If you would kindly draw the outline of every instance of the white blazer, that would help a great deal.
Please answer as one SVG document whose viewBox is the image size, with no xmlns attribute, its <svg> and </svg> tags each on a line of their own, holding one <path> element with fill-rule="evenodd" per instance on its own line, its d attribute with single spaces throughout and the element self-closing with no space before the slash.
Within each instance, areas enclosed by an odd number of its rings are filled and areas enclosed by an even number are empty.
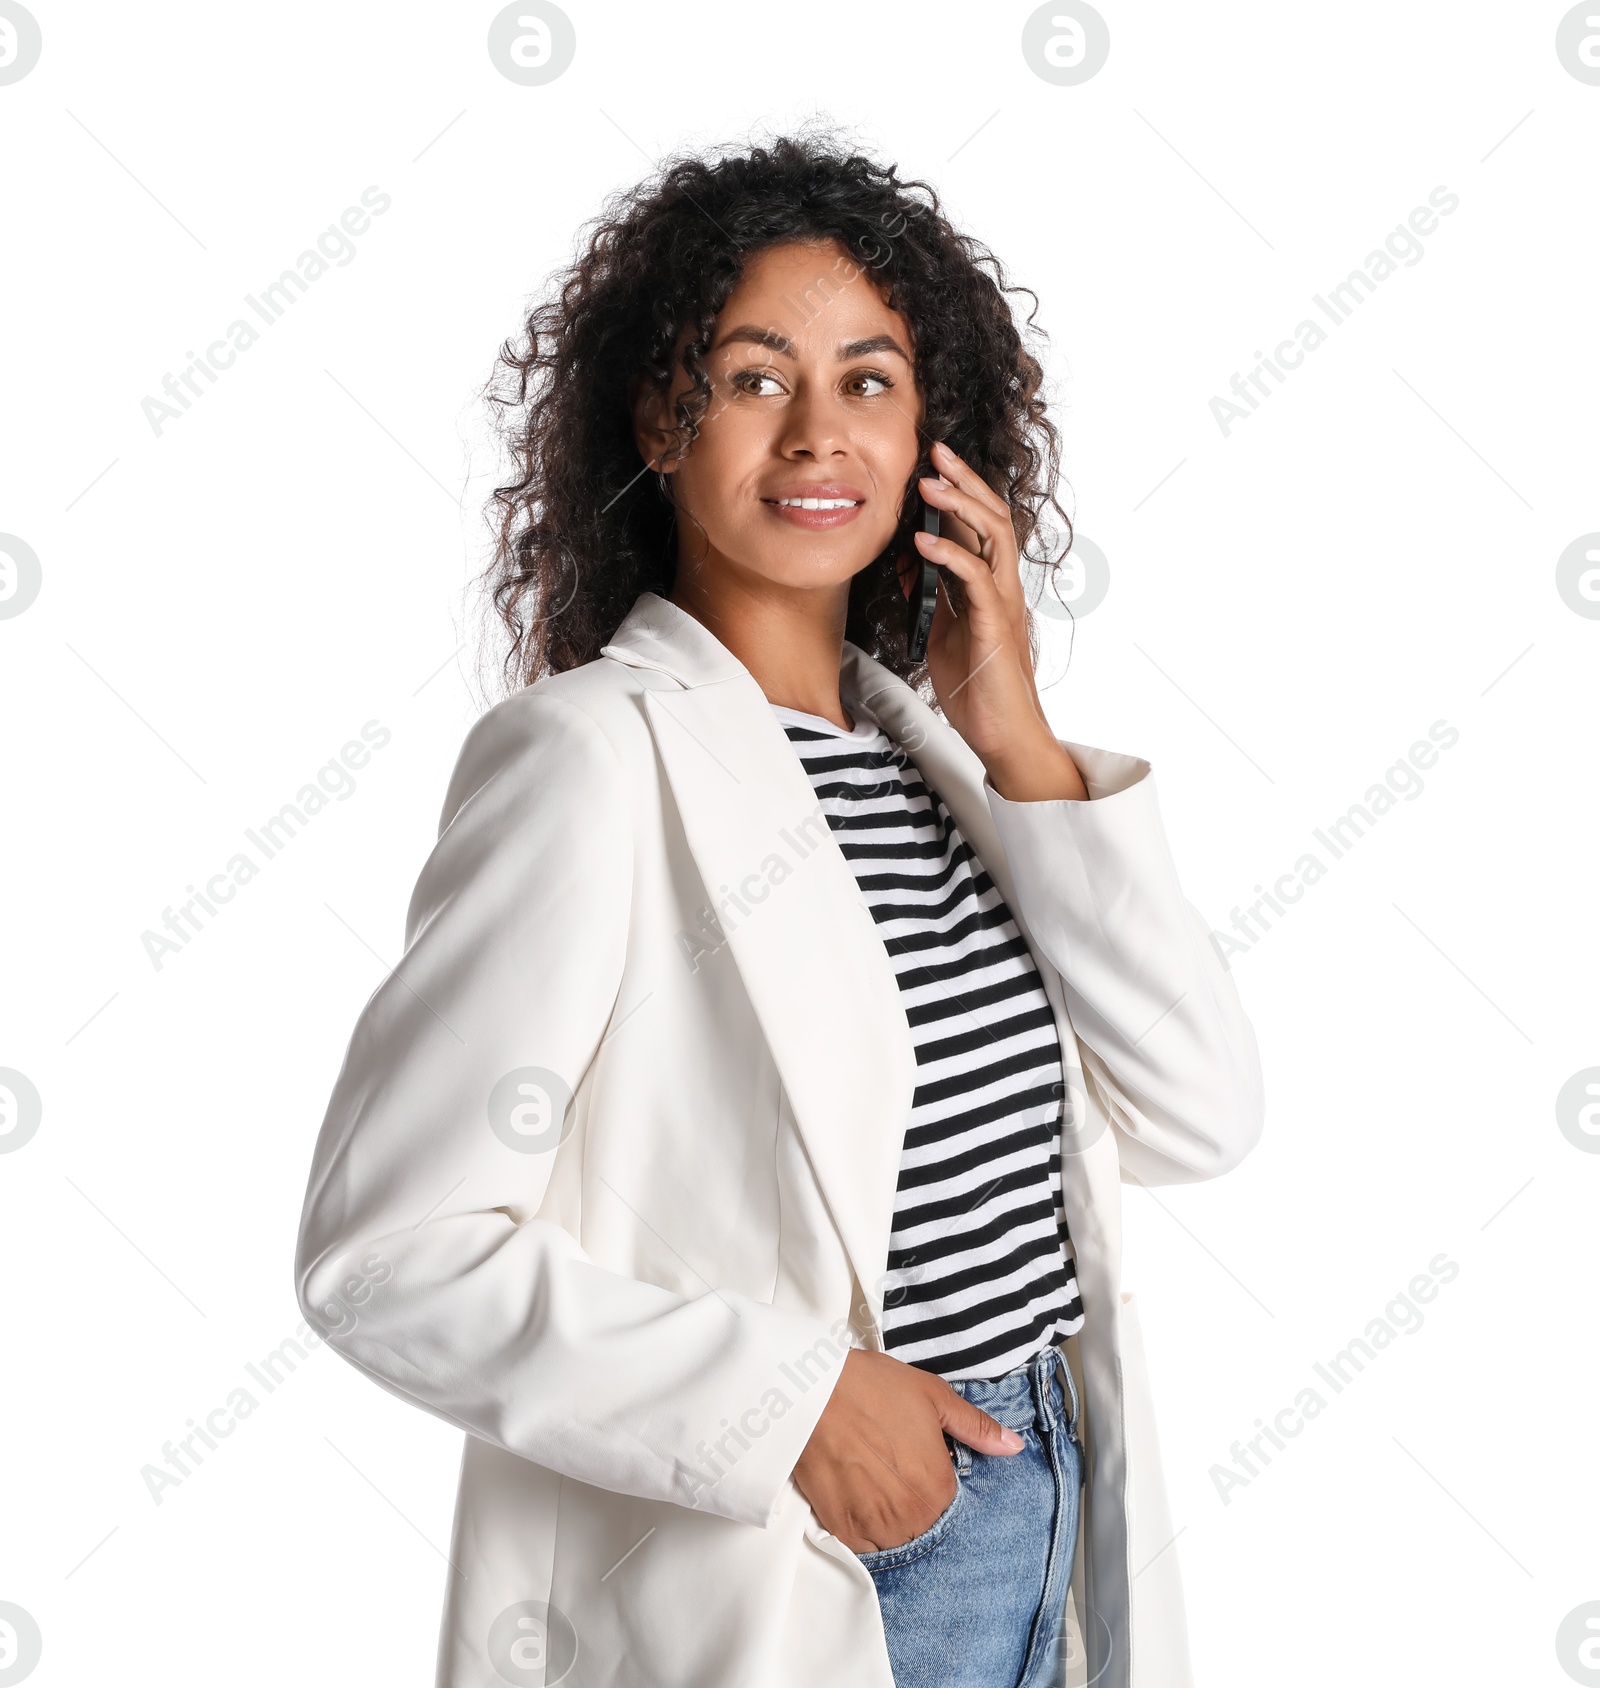
<svg viewBox="0 0 1600 1688">
<path fill-rule="evenodd" d="M 338 1351 L 385 1387 L 462 1428 L 465 1440 L 437 1671 L 440 1688 L 566 1683 L 572 1688 L 894 1688 L 874 1584 L 855 1554 L 824 1529 L 789 1478 L 852 1342 L 882 1349 L 882 1288 L 915 1056 L 890 960 L 792 747 L 750 673 L 707 629 L 663 598 L 644 593 L 596 662 L 542 681 L 490 710 L 468 733 L 409 909 L 404 957 L 361 1011 L 316 1145 L 295 1260 L 300 1307 Z M 1061 1178 L 1086 1322 L 1062 1347 L 1082 1399 L 1088 1472 L 1070 1609 L 1079 1634 L 1056 1676 L 1109 1688 L 1189 1688 L 1182 1594 L 1134 1300 L 1120 1289 L 1120 1181 L 1176 1184 L 1226 1172 L 1257 1142 L 1264 1103 L 1255 1037 L 1198 914 L 1180 892 L 1147 761 L 1066 741 L 1091 800 L 1011 803 L 987 785 L 979 759 L 903 682 L 847 642 L 841 678 L 913 757 L 1002 891 L 1031 947 L 1061 1033 L 1068 1087 Z"/>
</svg>

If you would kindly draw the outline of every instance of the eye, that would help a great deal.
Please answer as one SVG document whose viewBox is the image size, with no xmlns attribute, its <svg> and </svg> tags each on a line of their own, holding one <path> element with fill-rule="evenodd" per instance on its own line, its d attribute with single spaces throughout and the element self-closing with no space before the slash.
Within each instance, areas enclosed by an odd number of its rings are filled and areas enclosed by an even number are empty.
<svg viewBox="0 0 1600 1688">
<path fill-rule="evenodd" d="M 874 397 L 890 389 L 895 384 L 888 376 L 878 371 L 863 370 L 854 372 L 846 378 L 844 385 L 846 391 L 857 397 Z"/>
<path fill-rule="evenodd" d="M 771 370 L 757 367 L 737 371 L 731 378 L 731 383 L 737 391 L 759 396 L 775 396 L 783 391 L 782 384 Z"/>
</svg>

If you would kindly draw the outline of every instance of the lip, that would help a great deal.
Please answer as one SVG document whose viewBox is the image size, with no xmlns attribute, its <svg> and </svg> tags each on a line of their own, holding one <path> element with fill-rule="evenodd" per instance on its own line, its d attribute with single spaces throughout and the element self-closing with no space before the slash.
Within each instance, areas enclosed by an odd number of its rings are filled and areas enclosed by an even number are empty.
<svg viewBox="0 0 1600 1688">
<path fill-rule="evenodd" d="M 865 505 L 867 495 L 848 483 L 798 483 L 778 489 L 761 500 L 777 518 L 795 526 L 814 531 L 840 527 L 856 519 Z M 806 509 L 780 503 L 779 500 L 796 498 L 847 499 L 854 501 L 846 507 L 829 509 Z"/>
</svg>

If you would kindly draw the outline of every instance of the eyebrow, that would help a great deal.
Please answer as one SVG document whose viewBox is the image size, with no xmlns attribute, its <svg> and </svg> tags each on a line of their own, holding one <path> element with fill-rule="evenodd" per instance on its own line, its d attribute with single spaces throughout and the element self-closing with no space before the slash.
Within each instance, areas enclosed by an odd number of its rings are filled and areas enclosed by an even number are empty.
<svg viewBox="0 0 1600 1688">
<path fill-rule="evenodd" d="M 730 330 L 718 339 L 717 347 L 734 343 L 748 343 L 762 346 L 784 355 L 794 355 L 794 346 L 788 338 L 774 329 L 764 329 L 751 325 L 741 325 Z M 885 352 L 895 353 L 909 365 L 913 362 L 909 355 L 891 335 L 884 334 L 842 344 L 837 348 L 836 356 L 840 361 Z"/>
</svg>

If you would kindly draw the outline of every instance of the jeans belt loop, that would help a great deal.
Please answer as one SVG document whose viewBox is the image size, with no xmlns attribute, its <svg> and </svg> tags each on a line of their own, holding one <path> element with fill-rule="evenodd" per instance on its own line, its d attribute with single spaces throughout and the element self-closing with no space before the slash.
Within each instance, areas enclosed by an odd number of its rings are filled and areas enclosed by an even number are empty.
<svg viewBox="0 0 1600 1688">
<path fill-rule="evenodd" d="M 1057 1417 L 1051 1389 L 1051 1371 L 1053 1367 L 1055 1352 L 1053 1348 L 1043 1349 L 1030 1366 L 1030 1381 L 1034 1397 L 1037 1418 L 1046 1436 L 1053 1430 Z"/>
<path fill-rule="evenodd" d="M 1074 1439 L 1081 1441 L 1079 1435 L 1080 1403 L 1076 1384 L 1064 1353 L 1059 1347 L 1054 1347 L 1052 1351 L 1060 1368 L 1071 1403 L 1071 1417 L 1069 1429 Z"/>
</svg>

